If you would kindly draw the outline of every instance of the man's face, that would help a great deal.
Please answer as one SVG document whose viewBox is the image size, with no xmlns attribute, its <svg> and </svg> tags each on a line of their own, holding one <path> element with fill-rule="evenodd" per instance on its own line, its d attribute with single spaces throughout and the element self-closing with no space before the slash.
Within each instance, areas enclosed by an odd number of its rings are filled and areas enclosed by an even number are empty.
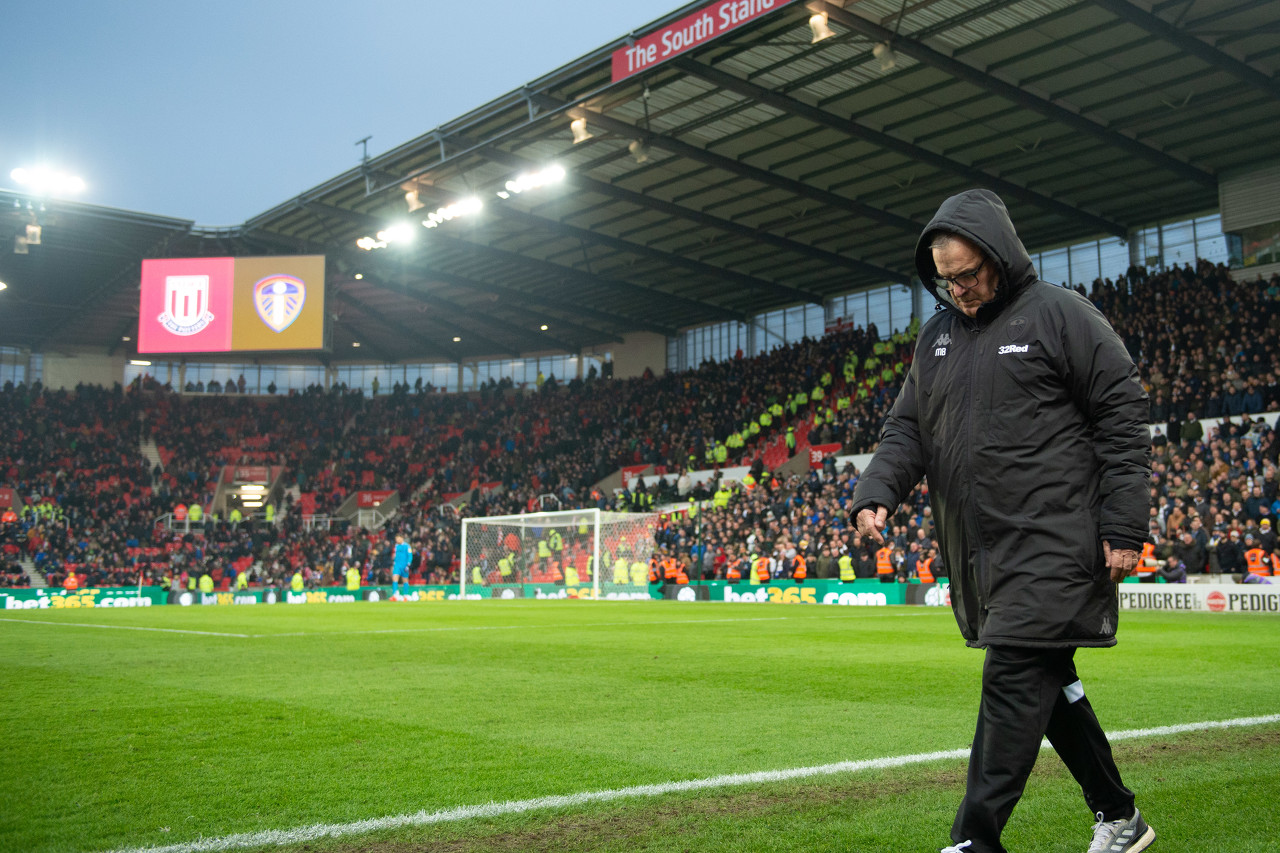
<svg viewBox="0 0 1280 853">
<path fill-rule="evenodd" d="M 978 248 L 964 238 L 955 237 L 938 248 L 931 249 L 938 277 L 953 278 L 977 271 L 977 280 L 968 287 L 963 287 L 958 283 L 951 286 L 950 294 L 956 305 L 966 316 L 975 317 L 981 305 L 994 299 L 999 280 L 996 265 L 986 258 Z M 972 276 L 966 276 L 964 281 L 972 281 Z"/>
</svg>

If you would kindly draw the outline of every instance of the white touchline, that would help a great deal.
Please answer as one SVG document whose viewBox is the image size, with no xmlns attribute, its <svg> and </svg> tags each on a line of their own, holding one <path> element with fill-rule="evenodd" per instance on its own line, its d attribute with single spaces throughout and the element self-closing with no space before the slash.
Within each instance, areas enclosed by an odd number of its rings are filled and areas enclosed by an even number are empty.
<svg viewBox="0 0 1280 853">
<path fill-rule="evenodd" d="M 969 748 L 862 760 L 790 769 L 715 776 L 707 778 L 502 802 L 391 816 L 339 824 L 319 824 L 287 830 L 270 830 L 232 835 L 157 847 L 120 848 L 110 853 L 210 853 L 241 848 L 305 843 L 327 838 L 336 838 L 401 827 L 420 826 L 559 808 L 631 798 L 783 781 L 904 766 L 967 757 Z M 1280 722 L 1280 714 L 1120 731 L 1107 736 L 1113 741 L 1217 729 L 1252 726 Z M 1050 747 L 1046 740 L 1041 749 Z"/>
<path fill-rule="evenodd" d="M 53 626 L 61 626 L 95 628 L 187 634 L 224 637 L 247 638 L 254 636 L 247 634 L 166 628 L 88 623 L 18 619 L 6 617 L 0 617 L 0 621 Z"/>
<path fill-rule="evenodd" d="M 467 626 L 341 631 L 287 632 L 252 634 L 135 626 L 22 619 L 0 617 L 0 621 L 43 625 L 158 632 L 252 639 L 311 636 L 330 636 L 409 633 L 563 628 L 596 627 L 615 627 L 773 621 L 784 621 L 792 617 L 760 617 L 684 620 L 663 620 L 566 624 L 487 626 Z"/>
</svg>

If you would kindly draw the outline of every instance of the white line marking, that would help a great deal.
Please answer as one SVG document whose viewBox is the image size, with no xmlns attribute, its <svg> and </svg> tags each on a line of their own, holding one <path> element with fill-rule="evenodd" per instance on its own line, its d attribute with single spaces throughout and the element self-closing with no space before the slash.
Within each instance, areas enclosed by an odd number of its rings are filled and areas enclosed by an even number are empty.
<svg viewBox="0 0 1280 853">
<path fill-rule="evenodd" d="M 967 748 L 845 762 L 783 770 L 721 775 L 707 778 L 509 801 L 368 819 L 344 824 L 319 824 L 288 830 L 270 830 L 204 839 L 159 847 L 120 848 L 111 853 L 208 853 L 250 847 L 296 844 L 411 826 L 419 826 L 569 807 L 636 797 L 649 797 L 675 793 L 775 782 L 965 758 L 970 753 Z M 1280 722 L 1280 714 L 1122 731 L 1108 735 L 1112 741 L 1207 730 L 1260 725 Z"/>
<path fill-rule="evenodd" d="M 241 638 L 249 638 L 254 635 L 239 633 L 231 633 L 180 629 L 118 625 L 94 623 L 83 623 L 18 619 L 5 617 L 0 617 L 0 621 L 53 626 L 64 626 L 111 629 L 186 634 Z"/>
<path fill-rule="evenodd" d="M 791 617 L 776 617 L 708 619 L 694 620 L 663 620 L 569 624 L 562 623 L 539 625 L 524 624 L 501 626 L 466 626 L 340 631 L 309 631 L 254 634 L 202 631 L 197 630 L 54 621 L 32 620 L 0 617 L 0 621 L 17 622 L 31 624 L 159 632 L 240 638 L 262 638 L 320 636 L 366 635 L 435 632 L 597 627 L 614 627 L 745 622 L 784 621 Z"/>
</svg>

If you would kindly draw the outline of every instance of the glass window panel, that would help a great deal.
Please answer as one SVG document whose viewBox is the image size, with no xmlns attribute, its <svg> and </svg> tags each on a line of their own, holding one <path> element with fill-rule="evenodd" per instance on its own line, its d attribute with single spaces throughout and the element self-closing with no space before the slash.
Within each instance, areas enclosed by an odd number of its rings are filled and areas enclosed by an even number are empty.
<svg viewBox="0 0 1280 853">
<path fill-rule="evenodd" d="M 1088 290 L 1094 280 L 1100 277 L 1099 254 L 1097 240 L 1069 247 L 1071 285 L 1082 285 Z"/>
</svg>

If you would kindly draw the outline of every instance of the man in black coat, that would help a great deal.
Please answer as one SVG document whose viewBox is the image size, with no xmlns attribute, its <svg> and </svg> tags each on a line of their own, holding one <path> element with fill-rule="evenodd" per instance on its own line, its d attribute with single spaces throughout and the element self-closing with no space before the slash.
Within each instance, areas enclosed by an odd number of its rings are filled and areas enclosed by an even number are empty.
<svg viewBox="0 0 1280 853">
<path fill-rule="evenodd" d="M 1046 735 L 1078 782 L 1096 822 L 1091 850 L 1138 853 L 1156 837 L 1134 806 L 1134 795 L 1124 784 L 1072 660 L 1076 648 L 1114 646 L 1118 615 L 1117 583 L 1137 567 L 1149 517 L 1148 401 L 1132 360 L 1106 318 L 1078 293 L 1040 281 L 1000 198 L 987 190 L 971 190 L 945 200 L 917 244 L 916 269 L 943 308 L 921 328 L 911 369 L 882 431 L 880 445 L 859 481 L 852 506 L 861 535 L 880 542 L 886 519 L 924 475 L 928 480 L 940 552 L 950 572 L 952 607 L 966 643 L 986 650 L 980 708 L 966 788 L 945 853 L 1005 853 L 1000 839 Z"/>
</svg>

